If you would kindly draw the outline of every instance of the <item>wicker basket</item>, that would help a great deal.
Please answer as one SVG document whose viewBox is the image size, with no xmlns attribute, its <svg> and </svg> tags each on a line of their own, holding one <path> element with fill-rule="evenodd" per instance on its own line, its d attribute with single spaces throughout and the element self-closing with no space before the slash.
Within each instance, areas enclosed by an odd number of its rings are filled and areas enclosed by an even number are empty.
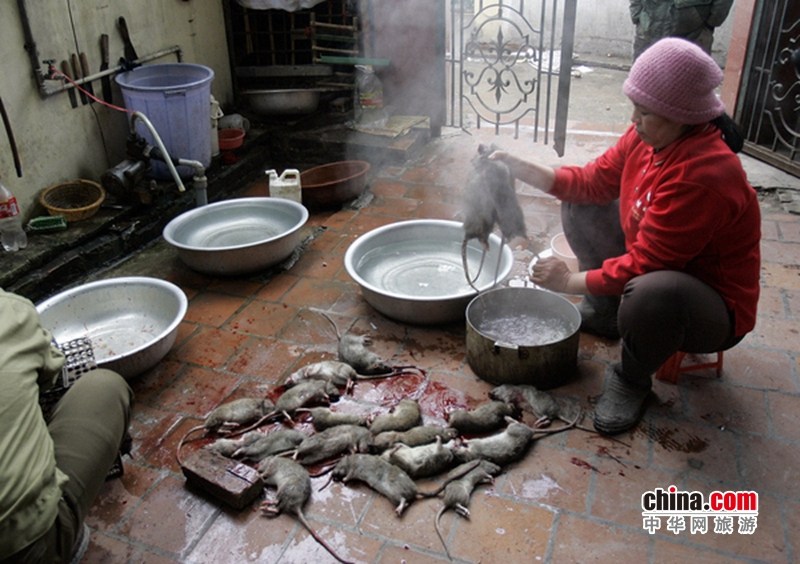
<svg viewBox="0 0 800 564">
<path fill-rule="evenodd" d="M 64 217 L 67 222 L 74 222 L 87 219 L 95 215 L 106 196 L 105 191 L 101 185 L 90 180 L 79 179 L 47 187 L 41 194 L 39 200 L 52 216 L 60 215 Z"/>
</svg>

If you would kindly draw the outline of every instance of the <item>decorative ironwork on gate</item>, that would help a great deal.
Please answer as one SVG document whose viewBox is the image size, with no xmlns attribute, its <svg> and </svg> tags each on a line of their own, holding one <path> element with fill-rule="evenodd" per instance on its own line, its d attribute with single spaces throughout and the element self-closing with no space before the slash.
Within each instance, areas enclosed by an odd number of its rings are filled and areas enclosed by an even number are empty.
<svg viewBox="0 0 800 564">
<path fill-rule="evenodd" d="M 742 93 L 737 104 L 735 116 L 742 128 L 746 139 L 745 152 L 800 177 L 800 60 L 800 4 L 794 0 L 776 0 L 768 2 L 759 2 L 754 17 L 747 59 L 743 76 Z"/>
<path fill-rule="evenodd" d="M 513 127 L 514 137 L 519 137 L 521 128 L 531 129 L 534 142 L 549 143 L 552 136 L 557 154 L 563 155 L 564 148 L 572 59 L 576 0 L 541 0 L 527 3 L 523 0 L 484 2 L 480 0 L 450 0 L 448 14 L 448 124 L 466 129 L 473 125 L 479 129 L 485 123 L 494 127 L 496 135 L 504 125 Z M 538 13 L 538 21 L 532 22 L 529 17 Z"/>
</svg>

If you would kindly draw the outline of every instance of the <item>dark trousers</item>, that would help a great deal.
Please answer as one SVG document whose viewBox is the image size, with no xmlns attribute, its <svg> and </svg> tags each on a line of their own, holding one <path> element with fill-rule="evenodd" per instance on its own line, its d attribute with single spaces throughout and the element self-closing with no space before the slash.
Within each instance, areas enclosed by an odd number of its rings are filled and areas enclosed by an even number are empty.
<svg viewBox="0 0 800 564">
<path fill-rule="evenodd" d="M 82 375 L 57 404 L 48 427 L 54 442 L 57 467 L 70 478 L 64 488 L 56 521 L 44 536 L 10 558 L 7 562 L 69 562 L 75 542 L 88 512 L 117 456 L 124 434 L 128 427 L 130 408 L 133 394 L 126 381 L 116 373 L 105 369 L 98 369 Z"/>
<path fill-rule="evenodd" d="M 646 273 L 631 280 L 626 284 L 618 306 L 617 322 L 622 339 L 622 372 L 628 381 L 649 388 L 652 374 L 675 352 L 708 353 L 729 349 L 742 339 L 733 336 L 734 323 L 733 316 L 720 296 L 714 289 L 692 276 L 682 272 L 665 270 Z M 599 268 L 604 260 L 625 253 L 625 247 L 621 229 L 617 202 L 604 206 L 577 205 L 564 202 L 561 210 L 564 232 L 583 270 Z M 596 309 L 615 307 L 618 296 L 586 296 Z"/>
</svg>

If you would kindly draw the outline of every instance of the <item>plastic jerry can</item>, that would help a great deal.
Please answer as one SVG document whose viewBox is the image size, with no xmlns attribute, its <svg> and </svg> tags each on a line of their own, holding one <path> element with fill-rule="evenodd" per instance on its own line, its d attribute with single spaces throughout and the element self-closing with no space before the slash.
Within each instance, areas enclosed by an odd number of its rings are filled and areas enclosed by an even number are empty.
<svg viewBox="0 0 800 564">
<path fill-rule="evenodd" d="M 269 178 L 269 192 L 271 197 L 282 198 L 292 200 L 298 203 L 302 203 L 302 196 L 300 174 L 297 169 L 286 169 L 279 177 L 276 170 L 273 169 L 265 171 Z"/>
</svg>

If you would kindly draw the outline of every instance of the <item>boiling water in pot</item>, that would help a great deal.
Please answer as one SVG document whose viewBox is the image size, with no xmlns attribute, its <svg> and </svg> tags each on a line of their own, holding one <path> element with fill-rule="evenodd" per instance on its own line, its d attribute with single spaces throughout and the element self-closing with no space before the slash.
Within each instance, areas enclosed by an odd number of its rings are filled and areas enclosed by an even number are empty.
<svg viewBox="0 0 800 564">
<path fill-rule="evenodd" d="M 540 346 L 561 341 L 571 334 L 567 320 L 556 318 L 542 318 L 527 316 L 507 316 L 482 320 L 478 329 L 481 333 L 492 340 L 518 346 Z"/>
</svg>

